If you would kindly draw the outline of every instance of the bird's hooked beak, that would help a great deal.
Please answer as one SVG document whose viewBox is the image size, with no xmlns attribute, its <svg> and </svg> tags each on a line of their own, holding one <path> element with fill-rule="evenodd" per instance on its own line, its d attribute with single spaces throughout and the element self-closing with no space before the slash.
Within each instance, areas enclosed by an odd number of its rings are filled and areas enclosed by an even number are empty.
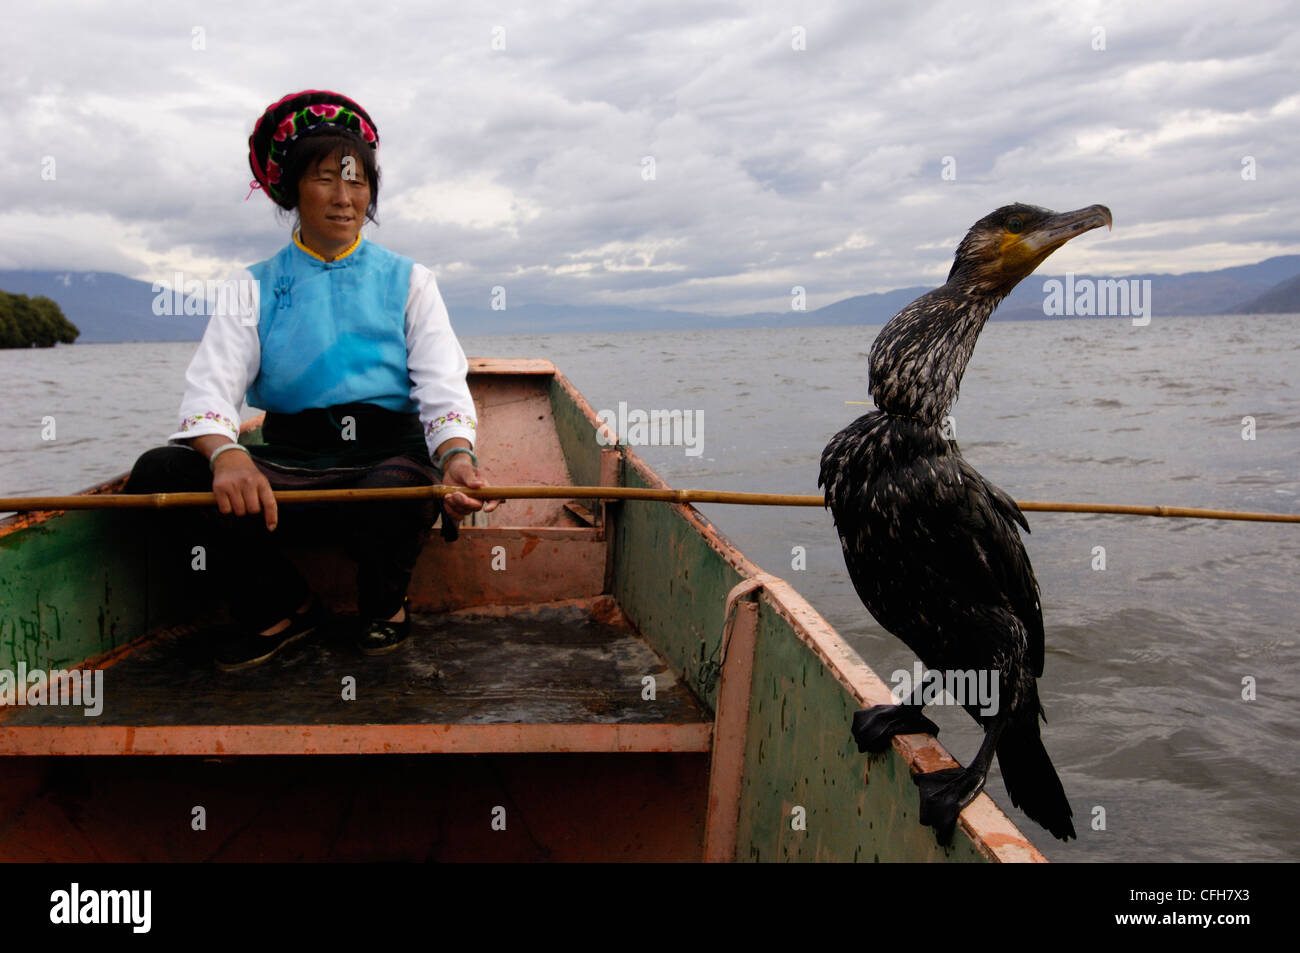
<svg viewBox="0 0 1300 953">
<path fill-rule="evenodd" d="M 1018 234 L 1007 234 L 1002 244 L 1003 272 L 1017 282 L 1030 273 L 1049 255 L 1074 237 L 1101 226 L 1112 227 L 1111 211 L 1105 206 L 1097 204 L 1073 211 L 1053 214 Z"/>
</svg>

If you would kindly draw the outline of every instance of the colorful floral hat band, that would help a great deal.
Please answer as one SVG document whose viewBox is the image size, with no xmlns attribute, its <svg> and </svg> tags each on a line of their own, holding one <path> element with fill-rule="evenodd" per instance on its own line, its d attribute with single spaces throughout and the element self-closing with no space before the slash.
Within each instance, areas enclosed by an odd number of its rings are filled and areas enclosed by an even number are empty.
<svg viewBox="0 0 1300 953">
<path fill-rule="evenodd" d="M 292 144 L 306 132 L 328 125 L 354 133 L 373 148 L 378 148 L 378 134 L 373 122 L 361 106 L 349 98 L 330 91 L 308 90 L 286 96 L 269 107 L 259 119 L 249 139 L 249 161 L 255 180 L 253 187 L 261 187 L 277 204 L 287 208 L 280 182 L 287 155 Z"/>
</svg>

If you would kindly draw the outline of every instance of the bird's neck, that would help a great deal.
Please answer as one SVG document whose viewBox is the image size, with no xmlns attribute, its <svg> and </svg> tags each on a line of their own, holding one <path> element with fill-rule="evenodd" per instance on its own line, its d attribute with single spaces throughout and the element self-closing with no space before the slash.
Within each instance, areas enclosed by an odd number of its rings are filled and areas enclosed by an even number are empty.
<svg viewBox="0 0 1300 953">
<path fill-rule="evenodd" d="M 939 425 L 957 398 L 960 384 L 980 333 L 1002 296 L 968 292 L 950 283 L 927 294 L 908 305 L 885 326 L 875 340 L 870 355 L 870 392 L 877 407 L 886 413 L 915 419 L 930 425 Z"/>
</svg>

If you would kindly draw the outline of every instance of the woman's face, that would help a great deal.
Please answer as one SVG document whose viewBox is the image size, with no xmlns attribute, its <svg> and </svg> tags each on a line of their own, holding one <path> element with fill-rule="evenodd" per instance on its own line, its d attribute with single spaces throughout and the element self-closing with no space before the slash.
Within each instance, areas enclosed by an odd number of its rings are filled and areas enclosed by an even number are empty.
<svg viewBox="0 0 1300 953">
<path fill-rule="evenodd" d="M 298 209 L 301 225 L 301 237 L 305 244 L 329 258 L 345 249 L 354 242 L 362 226 L 371 195 L 371 189 L 362 164 L 355 156 L 328 156 L 307 170 L 300 180 Z"/>
</svg>

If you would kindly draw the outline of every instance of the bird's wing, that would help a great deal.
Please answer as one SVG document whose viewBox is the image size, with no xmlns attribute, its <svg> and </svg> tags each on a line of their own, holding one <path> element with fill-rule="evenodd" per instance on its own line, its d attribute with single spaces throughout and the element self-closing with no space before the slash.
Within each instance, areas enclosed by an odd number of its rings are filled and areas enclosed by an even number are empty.
<svg viewBox="0 0 1300 953">
<path fill-rule="evenodd" d="M 908 642 L 907 630 L 920 620 L 922 627 L 941 623 L 972 638 L 1002 611 L 1011 612 L 1023 626 L 1027 658 L 1037 678 L 1043 670 L 1044 638 L 1037 583 L 1016 525 L 1029 528 L 1013 499 L 966 464 L 953 442 L 941 439 L 933 428 L 912 426 L 874 410 L 835 436 L 822 453 L 819 485 L 823 485 L 845 549 L 846 564 L 860 596 L 881 624 Z M 991 623 L 1001 638 L 1007 635 L 1001 623 Z"/>
<path fill-rule="evenodd" d="M 998 509 L 1004 517 L 1017 523 L 1029 534 L 1030 527 L 1025 516 L 1014 499 L 998 487 L 984 480 L 984 485 Z M 984 479 L 963 460 L 962 464 L 969 473 L 982 480 Z"/>
<path fill-rule="evenodd" d="M 975 557 L 976 577 L 982 586 L 988 586 L 983 598 L 988 599 L 990 593 L 999 593 L 1006 601 L 1006 607 L 1023 623 L 1027 640 L 1028 658 L 1035 676 L 1041 676 L 1044 665 L 1044 632 L 1038 584 L 1016 525 L 1029 529 L 1027 521 L 1012 497 L 988 481 L 958 455 L 955 459 L 961 483 L 955 487 L 946 482 L 941 495 L 951 496 L 949 506 L 959 534 L 975 552 L 967 555 Z"/>
</svg>

